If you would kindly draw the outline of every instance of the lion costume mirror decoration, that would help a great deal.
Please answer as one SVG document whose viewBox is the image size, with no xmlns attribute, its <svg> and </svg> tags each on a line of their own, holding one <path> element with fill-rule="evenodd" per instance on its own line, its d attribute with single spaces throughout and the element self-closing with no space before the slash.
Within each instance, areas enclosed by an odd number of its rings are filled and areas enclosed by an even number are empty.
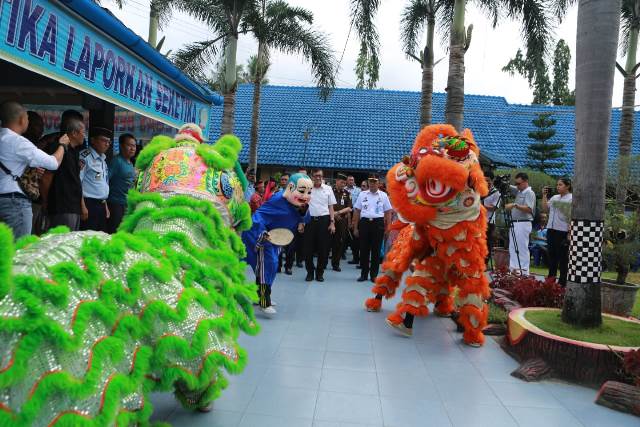
<svg viewBox="0 0 640 427">
<path fill-rule="evenodd" d="M 186 124 L 175 138 L 157 135 L 140 154 L 135 165 L 141 171 L 137 188 L 128 194 L 129 211 L 116 235 L 90 231 L 69 233 L 63 226 L 42 237 L 27 236 L 13 245 L 10 230 L 0 224 L 0 425 L 146 425 L 153 410 L 148 398 L 151 391 L 173 391 L 185 408 L 205 409 L 227 384 L 222 370 L 238 374 L 246 363 L 246 352 L 236 344 L 240 331 L 254 335 L 258 330 L 251 303 L 257 300 L 254 284 L 245 281 L 244 247 L 238 233 L 250 227 L 250 208 L 243 198 L 244 177 L 236 160 L 242 144 L 235 136 L 225 135 L 213 145 L 203 144 L 199 127 Z"/>
<path fill-rule="evenodd" d="M 387 317 L 387 323 L 405 335 L 412 335 L 413 316 L 423 316 L 429 314 L 428 303 L 434 303 L 436 315 L 449 316 L 454 310 L 453 288 L 458 288 L 459 321 L 464 328 L 463 342 L 473 346 L 483 345 L 484 340 L 483 329 L 487 322 L 488 310 L 485 300 L 489 295 L 488 281 L 485 276 L 486 238 L 486 213 L 479 200 L 489 191 L 478 161 L 479 150 L 468 128 L 460 136 L 451 125 L 431 125 L 422 129 L 417 136 L 411 154 L 390 169 L 387 176 L 387 186 L 392 204 L 398 215 L 402 229 L 382 265 L 383 272 L 376 280 L 372 290 L 375 295 L 364 303 L 368 311 L 381 310 L 382 297 L 391 298 L 399 286 L 402 275 L 408 270 L 412 270 L 395 311 Z"/>
</svg>

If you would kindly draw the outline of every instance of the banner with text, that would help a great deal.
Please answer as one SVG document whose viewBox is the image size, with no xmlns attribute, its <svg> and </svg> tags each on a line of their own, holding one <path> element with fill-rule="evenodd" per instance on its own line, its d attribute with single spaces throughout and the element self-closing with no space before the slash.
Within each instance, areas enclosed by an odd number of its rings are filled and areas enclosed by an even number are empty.
<svg viewBox="0 0 640 427">
<path fill-rule="evenodd" d="M 197 123 L 207 136 L 210 105 L 187 95 L 185 91 L 153 69 L 137 56 L 81 19 L 56 1 L 30 0 L 0 0 L 0 58 L 6 60 L 112 103 L 175 127 L 190 122 Z"/>
</svg>

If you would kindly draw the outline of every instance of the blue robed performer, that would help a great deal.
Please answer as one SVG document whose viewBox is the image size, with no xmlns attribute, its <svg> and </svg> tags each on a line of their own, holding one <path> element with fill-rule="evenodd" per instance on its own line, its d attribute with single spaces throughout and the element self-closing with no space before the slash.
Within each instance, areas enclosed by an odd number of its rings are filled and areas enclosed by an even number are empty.
<svg viewBox="0 0 640 427">
<path fill-rule="evenodd" d="M 253 224 L 251 229 L 243 232 L 242 237 L 247 253 L 246 261 L 251 265 L 256 276 L 256 282 L 258 286 L 259 304 L 262 311 L 267 314 L 275 314 L 276 310 L 271 304 L 271 287 L 276 276 L 280 247 L 271 242 L 269 234 L 271 230 L 284 228 L 294 233 L 300 224 L 308 221 L 309 215 L 307 209 L 312 187 L 312 181 L 307 175 L 298 173 L 291 176 L 284 192 L 276 193 L 252 215 Z"/>
</svg>

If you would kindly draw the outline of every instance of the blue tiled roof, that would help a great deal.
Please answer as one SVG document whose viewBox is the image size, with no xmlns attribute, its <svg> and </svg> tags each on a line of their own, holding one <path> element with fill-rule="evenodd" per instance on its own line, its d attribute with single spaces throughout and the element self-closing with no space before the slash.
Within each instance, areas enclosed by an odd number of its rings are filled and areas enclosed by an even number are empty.
<svg viewBox="0 0 640 427">
<path fill-rule="evenodd" d="M 300 166 L 317 167 L 347 170 L 366 170 L 385 171 L 409 151 L 419 127 L 420 93 L 406 91 L 335 89 L 326 103 L 320 100 L 316 88 L 266 85 L 262 89 L 258 157 L 259 165 Z M 539 112 L 552 112 L 557 122 L 555 128 L 557 133 L 549 142 L 564 142 L 564 169 L 551 171 L 555 174 L 571 174 L 574 162 L 574 107 L 567 107 L 509 104 L 504 97 L 465 95 L 465 126 L 471 129 L 480 147 L 501 157 L 505 161 L 521 167 L 527 163 L 527 146 L 533 142 L 527 135 L 534 128 L 531 122 Z M 235 133 L 240 137 L 244 145 L 241 155 L 241 162 L 247 162 L 250 137 L 253 85 L 240 85 L 237 92 Z M 613 110 L 609 154 L 610 161 L 617 157 L 617 139 L 621 110 Z M 433 93 L 433 123 L 443 122 L 446 97 L 445 93 Z M 212 109 L 212 129 L 210 135 L 219 135 L 222 110 Z M 640 122 L 636 117 L 634 134 L 638 135 Z M 636 142 L 633 149 L 634 154 L 640 154 L 640 148 Z"/>
</svg>

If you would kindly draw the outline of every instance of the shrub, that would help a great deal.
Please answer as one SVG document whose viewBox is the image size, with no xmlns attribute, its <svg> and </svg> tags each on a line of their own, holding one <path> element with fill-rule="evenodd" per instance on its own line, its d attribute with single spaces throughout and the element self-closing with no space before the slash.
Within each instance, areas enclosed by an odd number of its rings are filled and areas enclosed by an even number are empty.
<svg viewBox="0 0 640 427">
<path fill-rule="evenodd" d="M 518 275 L 512 273 L 504 269 L 494 271 L 494 278 L 491 284 L 491 288 L 500 289 L 508 292 L 511 298 L 517 302 L 523 307 L 544 307 L 561 308 L 564 297 L 564 289 L 556 282 L 554 278 L 548 278 L 543 281 L 537 280 L 534 276 Z"/>
</svg>

